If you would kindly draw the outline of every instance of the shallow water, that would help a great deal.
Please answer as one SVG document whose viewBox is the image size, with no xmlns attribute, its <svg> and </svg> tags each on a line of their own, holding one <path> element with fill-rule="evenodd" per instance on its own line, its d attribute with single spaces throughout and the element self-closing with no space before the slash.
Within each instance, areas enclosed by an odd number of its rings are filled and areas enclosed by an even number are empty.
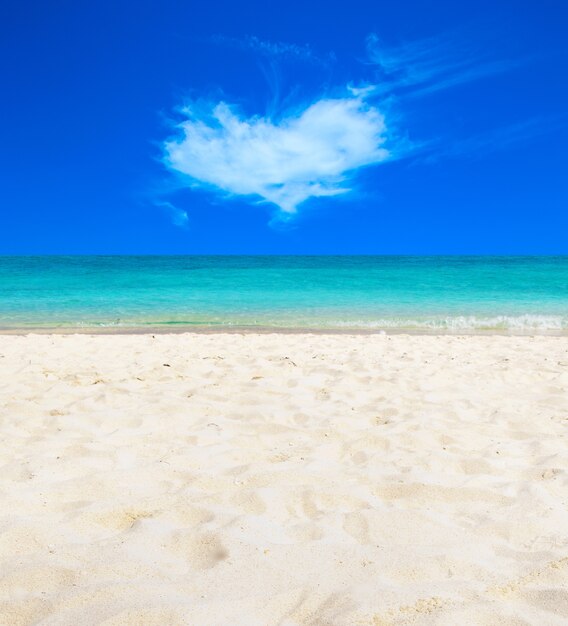
<svg viewBox="0 0 568 626">
<path fill-rule="evenodd" d="M 317 257 L 239 256 L 148 256 L 68 257 L 47 256 L 41 257 L 0 257 L 0 327 L 5 329 L 60 328 L 226 327 L 256 327 L 338 329 L 430 330 L 449 332 L 488 330 L 519 332 L 568 331 L 568 257 L 430 257 L 358 256 Z"/>
</svg>

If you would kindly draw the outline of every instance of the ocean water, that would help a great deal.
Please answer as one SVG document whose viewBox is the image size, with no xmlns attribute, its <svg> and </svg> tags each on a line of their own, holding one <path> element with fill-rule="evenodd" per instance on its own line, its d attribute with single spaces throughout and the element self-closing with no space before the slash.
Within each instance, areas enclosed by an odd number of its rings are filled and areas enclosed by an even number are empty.
<svg viewBox="0 0 568 626">
<path fill-rule="evenodd" d="M 528 333 L 551 332 L 568 333 L 568 257 L 524 257 L 300 256 L 132 256 L 68 257 L 47 256 L 41 257 L 0 257 L 0 329 L 104 328 L 262 327 L 320 329 L 358 329 L 451 332 L 494 331 Z"/>
</svg>

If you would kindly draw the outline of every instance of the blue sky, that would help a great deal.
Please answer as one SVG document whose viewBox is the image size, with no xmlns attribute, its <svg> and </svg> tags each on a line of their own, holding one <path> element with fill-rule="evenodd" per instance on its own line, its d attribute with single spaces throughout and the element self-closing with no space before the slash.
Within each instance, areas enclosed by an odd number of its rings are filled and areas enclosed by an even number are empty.
<svg viewBox="0 0 568 626">
<path fill-rule="evenodd" d="M 3 87 L 0 102 L 0 254 L 177 254 L 194 253 L 359 254 L 568 254 L 568 42 L 568 6 L 564 1 L 362 2 L 156 2 L 59 2 L 3 2 L 0 11 L 0 72 Z"/>
</svg>

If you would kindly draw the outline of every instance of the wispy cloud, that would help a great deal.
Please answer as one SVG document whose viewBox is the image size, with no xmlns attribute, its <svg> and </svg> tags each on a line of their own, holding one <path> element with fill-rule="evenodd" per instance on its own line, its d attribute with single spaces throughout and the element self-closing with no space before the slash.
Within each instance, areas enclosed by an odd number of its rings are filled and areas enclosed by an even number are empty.
<svg viewBox="0 0 568 626">
<path fill-rule="evenodd" d="M 333 57 L 333 55 L 323 56 L 315 53 L 310 45 L 282 42 L 273 42 L 261 39 L 255 36 L 248 36 L 241 38 L 233 38 L 220 35 L 216 35 L 211 38 L 214 43 L 242 50 L 248 50 L 256 54 L 272 59 L 307 62 L 317 65 L 326 65 Z"/>
<path fill-rule="evenodd" d="M 163 200 L 154 200 L 154 205 L 160 207 L 167 213 L 170 218 L 172 223 L 176 226 L 186 229 L 189 227 L 189 219 L 186 211 L 176 206 L 170 202 Z"/>
<path fill-rule="evenodd" d="M 489 59 L 482 53 L 463 43 L 457 45 L 449 36 L 441 36 L 422 39 L 396 46 L 386 46 L 375 33 L 367 37 L 367 46 L 368 63 L 376 67 L 376 93 L 389 94 L 401 94 L 417 97 L 507 71 L 518 65 L 519 61 Z"/>
<path fill-rule="evenodd" d="M 311 198 L 337 195 L 349 191 L 349 181 L 358 169 L 387 160 L 391 155 L 387 143 L 387 129 L 384 117 L 380 111 L 365 100 L 364 93 L 345 92 L 344 97 L 317 100 L 308 106 L 276 121 L 266 117 L 245 117 L 235 107 L 223 102 L 205 105 L 192 104 L 181 110 L 184 118 L 177 126 L 178 136 L 165 143 L 165 164 L 172 170 L 188 177 L 188 184 L 205 186 L 230 195 L 251 197 L 275 205 L 285 214 L 293 214 L 302 203 Z"/>
<path fill-rule="evenodd" d="M 454 157 L 482 158 L 489 153 L 505 150 L 518 143 L 526 142 L 548 133 L 565 128 L 567 119 L 565 115 L 546 118 L 537 117 L 497 128 L 469 137 L 451 142 L 445 142 L 445 146 L 439 146 L 426 160 L 435 161 L 441 158 Z"/>
<path fill-rule="evenodd" d="M 319 87 L 322 80 L 328 82 L 336 56 L 332 53 L 323 54 L 316 52 L 310 45 L 296 43 L 267 41 L 254 36 L 248 36 L 237 38 L 216 35 L 208 40 L 222 47 L 229 47 L 242 52 L 247 52 L 252 55 L 266 82 L 268 89 L 266 95 L 266 115 L 270 117 L 277 116 L 299 98 L 299 94 L 303 92 L 305 100 L 306 93 L 315 87 Z M 290 68 L 294 65 L 302 65 L 301 73 L 303 77 L 301 85 L 295 81 L 296 71 Z"/>
</svg>

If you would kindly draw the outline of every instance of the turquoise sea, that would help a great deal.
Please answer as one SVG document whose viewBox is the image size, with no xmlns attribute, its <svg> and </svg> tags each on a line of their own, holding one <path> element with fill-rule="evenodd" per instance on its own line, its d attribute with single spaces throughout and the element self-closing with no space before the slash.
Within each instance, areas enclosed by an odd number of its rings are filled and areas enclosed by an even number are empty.
<svg viewBox="0 0 568 626">
<path fill-rule="evenodd" d="M 536 257 L 288 256 L 47 256 L 39 257 L 0 257 L 0 329 L 106 328 L 261 327 L 321 329 L 360 329 L 453 332 L 484 331 L 568 333 L 568 257 Z"/>
</svg>

